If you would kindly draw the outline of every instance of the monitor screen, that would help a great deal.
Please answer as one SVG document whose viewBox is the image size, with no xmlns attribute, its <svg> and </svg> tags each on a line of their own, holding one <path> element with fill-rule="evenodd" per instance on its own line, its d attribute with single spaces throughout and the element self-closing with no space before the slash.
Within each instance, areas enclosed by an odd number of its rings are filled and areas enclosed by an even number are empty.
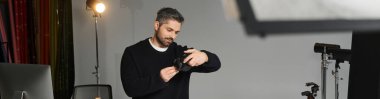
<svg viewBox="0 0 380 99">
<path fill-rule="evenodd" d="M 0 78 L 1 84 L 0 82 L 1 99 L 19 99 L 24 96 L 24 99 L 54 99 L 53 94 L 52 81 L 50 67 L 49 65 L 29 64 L 16 64 L 0 63 Z"/>
</svg>

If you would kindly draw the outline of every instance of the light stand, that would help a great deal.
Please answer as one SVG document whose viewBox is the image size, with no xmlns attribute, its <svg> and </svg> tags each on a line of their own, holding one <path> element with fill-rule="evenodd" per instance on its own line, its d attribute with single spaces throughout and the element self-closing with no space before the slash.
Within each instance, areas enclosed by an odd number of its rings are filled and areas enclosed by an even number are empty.
<svg viewBox="0 0 380 99">
<path fill-rule="evenodd" d="M 95 72 L 92 73 L 95 74 L 96 80 L 96 84 L 99 85 L 99 62 L 98 47 L 98 23 L 97 25 L 98 21 L 98 17 L 100 17 L 100 13 L 94 12 L 95 13 L 94 17 L 95 21 L 95 28 L 96 44 L 96 61 Z M 100 95 L 100 91 L 98 87 L 97 88 L 97 97 L 96 95 L 95 99 L 101 99 Z"/>
<path fill-rule="evenodd" d="M 98 45 L 98 17 L 101 17 L 101 13 L 104 12 L 105 8 L 105 5 L 99 1 L 97 0 L 87 0 L 86 3 L 86 8 L 90 8 L 94 12 L 94 16 L 93 16 L 95 20 L 95 29 L 96 45 L 96 61 L 95 72 L 91 73 L 95 75 L 96 79 L 96 84 L 99 85 L 99 57 L 98 52 L 99 54 Z M 101 99 L 100 95 L 100 91 L 98 86 L 97 88 L 97 97 L 96 95 L 95 99 Z"/>
<path fill-rule="evenodd" d="M 93 16 L 95 20 L 95 28 L 96 44 L 96 61 L 95 72 L 92 73 L 95 74 L 96 80 L 96 84 L 99 84 L 99 65 L 98 44 L 98 17 L 101 17 L 101 13 L 104 12 L 105 8 L 105 5 L 101 2 L 97 0 L 87 0 L 86 3 L 86 9 L 90 9 L 91 10 L 94 12 L 94 16 Z"/>
<path fill-rule="evenodd" d="M 332 56 L 331 59 L 336 60 L 335 65 L 335 71 L 332 72 L 334 76 L 335 80 L 335 99 L 339 99 L 339 80 L 341 80 L 344 78 L 340 78 L 339 75 L 339 71 L 340 67 L 339 64 L 345 62 L 343 61 L 347 61 L 350 62 L 351 60 L 351 50 L 343 49 L 335 49 L 330 52 L 332 52 Z"/>
<path fill-rule="evenodd" d="M 335 82 L 335 99 L 339 99 L 339 80 L 341 80 L 341 78 L 339 76 L 339 72 L 340 66 L 338 65 L 342 62 L 351 60 L 351 50 L 344 49 L 340 49 L 340 46 L 338 45 L 330 44 L 316 43 L 314 47 L 314 51 L 317 53 L 322 53 L 322 67 L 321 72 L 322 88 L 322 99 L 326 99 L 326 71 L 329 63 L 328 60 L 336 60 L 335 67 L 335 71 L 332 72 L 333 76 L 334 74 Z"/>
<path fill-rule="evenodd" d="M 96 84 L 99 84 L 99 70 L 98 72 L 99 67 L 99 63 L 98 48 L 98 34 L 97 29 L 98 31 L 97 26 L 98 28 L 97 23 L 98 23 L 97 20 L 98 22 L 97 17 L 96 15 L 94 16 L 95 20 L 95 29 L 96 43 L 96 61 L 95 72 L 92 73 L 95 74 L 96 80 Z"/>
<path fill-rule="evenodd" d="M 341 61 L 337 60 L 336 59 L 335 67 L 335 71 L 332 71 L 333 76 L 334 74 L 335 84 L 335 99 L 339 99 L 339 89 L 338 91 L 339 87 L 339 80 L 341 80 L 343 79 L 339 77 L 339 72 L 340 66 L 339 65 Z"/>
<path fill-rule="evenodd" d="M 330 62 L 327 60 L 333 55 L 330 55 L 331 51 L 331 49 L 339 49 L 340 47 L 339 45 L 327 44 L 319 43 L 315 43 L 314 48 L 314 52 L 318 53 L 322 53 L 321 58 L 322 56 L 321 61 L 322 59 L 321 66 L 321 87 L 322 85 L 321 92 L 322 90 L 321 94 L 322 98 L 320 99 L 326 99 L 326 72 L 328 68 L 328 66 Z"/>
<path fill-rule="evenodd" d="M 321 71 L 321 77 L 322 85 L 321 83 L 322 87 L 322 96 L 321 94 L 322 98 L 320 99 L 326 99 L 326 70 L 327 72 L 329 62 L 328 61 L 329 54 L 327 54 L 327 49 L 325 46 L 323 49 L 322 56 Z"/>
</svg>

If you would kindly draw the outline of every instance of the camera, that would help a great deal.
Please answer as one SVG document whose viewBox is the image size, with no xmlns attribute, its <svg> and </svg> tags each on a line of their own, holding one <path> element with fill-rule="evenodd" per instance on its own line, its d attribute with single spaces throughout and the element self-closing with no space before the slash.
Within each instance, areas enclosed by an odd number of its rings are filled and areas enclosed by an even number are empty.
<svg viewBox="0 0 380 99">
<path fill-rule="evenodd" d="M 190 54 L 183 54 L 182 56 L 175 59 L 173 63 L 174 63 L 174 65 L 178 71 L 184 71 L 185 72 L 190 70 L 191 69 L 191 65 L 190 67 L 187 63 L 183 63 L 184 59 Z"/>
</svg>

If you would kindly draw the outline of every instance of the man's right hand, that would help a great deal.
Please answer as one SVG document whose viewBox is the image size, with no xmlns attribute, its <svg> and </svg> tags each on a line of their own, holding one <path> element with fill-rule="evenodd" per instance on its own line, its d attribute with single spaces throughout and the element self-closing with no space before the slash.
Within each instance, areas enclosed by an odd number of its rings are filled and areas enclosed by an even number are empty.
<svg viewBox="0 0 380 99">
<path fill-rule="evenodd" d="M 169 66 L 171 67 L 166 67 L 162 69 L 161 68 L 160 74 L 161 78 L 166 82 L 167 82 L 178 73 L 178 72 L 174 66 Z"/>
</svg>

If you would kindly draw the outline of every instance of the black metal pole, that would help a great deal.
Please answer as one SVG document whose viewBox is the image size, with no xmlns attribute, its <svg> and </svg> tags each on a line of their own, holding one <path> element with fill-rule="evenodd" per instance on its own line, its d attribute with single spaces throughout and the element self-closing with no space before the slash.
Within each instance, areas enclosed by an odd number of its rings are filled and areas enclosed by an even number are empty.
<svg viewBox="0 0 380 99">
<path fill-rule="evenodd" d="M 324 50 L 322 54 L 322 59 L 321 74 L 321 80 L 322 90 L 321 94 L 322 92 L 322 98 L 320 99 L 326 99 L 326 72 L 328 68 L 328 55 L 326 50 L 328 49 L 325 47 L 324 46 Z"/>
<path fill-rule="evenodd" d="M 95 73 L 96 79 L 96 84 L 99 85 L 99 56 L 98 52 L 99 54 L 98 47 L 98 30 L 97 26 L 98 28 L 97 22 L 98 24 L 98 15 L 99 17 L 98 13 L 95 13 L 94 17 L 95 19 L 95 29 L 96 43 L 96 64 L 95 69 L 96 69 Z M 97 97 L 94 98 L 96 99 L 100 99 L 100 91 L 98 86 L 97 89 Z"/>
</svg>

